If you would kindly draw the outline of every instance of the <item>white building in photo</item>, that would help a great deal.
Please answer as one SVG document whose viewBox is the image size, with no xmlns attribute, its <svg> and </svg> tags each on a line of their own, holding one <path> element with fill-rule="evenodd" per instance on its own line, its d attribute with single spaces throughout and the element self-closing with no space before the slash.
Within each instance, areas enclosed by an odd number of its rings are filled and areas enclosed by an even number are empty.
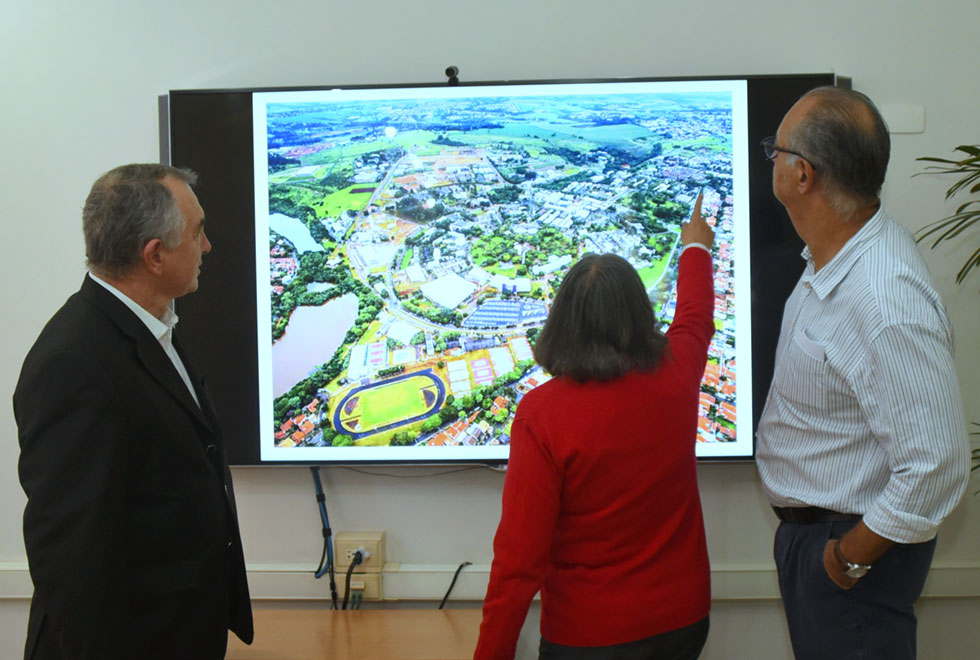
<svg viewBox="0 0 980 660">
<path fill-rule="evenodd" d="M 422 285 L 421 291 L 424 296 L 433 302 L 448 309 L 453 309 L 459 305 L 476 291 L 477 287 L 474 283 L 467 280 L 455 273 L 451 273 Z"/>
</svg>

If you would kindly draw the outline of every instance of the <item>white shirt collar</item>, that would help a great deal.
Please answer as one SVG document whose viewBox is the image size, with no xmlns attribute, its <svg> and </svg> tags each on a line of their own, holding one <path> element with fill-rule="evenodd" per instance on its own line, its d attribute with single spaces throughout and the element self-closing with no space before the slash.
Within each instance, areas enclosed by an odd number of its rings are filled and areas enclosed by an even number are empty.
<svg viewBox="0 0 980 660">
<path fill-rule="evenodd" d="M 115 296 L 124 304 L 141 320 L 158 342 L 173 365 L 184 384 L 196 403 L 200 406 L 200 400 L 185 365 L 173 345 L 173 335 L 172 331 L 178 320 L 173 308 L 174 302 L 171 300 L 161 317 L 157 318 L 144 308 L 119 290 L 90 271 L 88 276 Z"/>
<path fill-rule="evenodd" d="M 884 223 L 884 214 L 883 209 L 881 204 L 874 215 L 852 236 L 820 271 L 814 271 L 814 265 L 810 248 L 805 246 L 801 256 L 808 262 L 802 277 L 803 281 L 810 283 L 818 297 L 822 300 L 833 291 L 858 260 L 872 244 L 875 237 L 883 231 Z"/>
<path fill-rule="evenodd" d="M 168 340 L 171 331 L 178 321 L 178 317 L 173 310 L 173 301 L 170 302 L 167 309 L 159 319 L 129 297 L 113 286 L 90 271 L 88 274 L 92 279 L 114 295 L 130 309 L 146 326 L 154 337 L 159 341 Z"/>
</svg>

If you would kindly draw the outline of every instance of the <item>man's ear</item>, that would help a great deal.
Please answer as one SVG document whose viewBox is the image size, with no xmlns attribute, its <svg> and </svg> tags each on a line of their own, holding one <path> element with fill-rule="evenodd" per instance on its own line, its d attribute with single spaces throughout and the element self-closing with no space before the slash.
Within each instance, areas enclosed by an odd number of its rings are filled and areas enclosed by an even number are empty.
<svg viewBox="0 0 980 660">
<path fill-rule="evenodd" d="M 816 184 L 815 171 L 812 165 L 808 160 L 801 158 L 797 158 L 797 162 L 794 165 L 794 173 L 797 178 L 797 186 L 799 194 L 805 194 L 814 190 Z"/>
<path fill-rule="evenodd" d="M 154 238 L 147 242 L 144 246 L 141 253 L 141 259 L 144 265 L 149 272 L 155 275 L 161 275 L 163 271 L 163 252 L 165 249 L 163 242 L 158 238 Z"/>
</svg>

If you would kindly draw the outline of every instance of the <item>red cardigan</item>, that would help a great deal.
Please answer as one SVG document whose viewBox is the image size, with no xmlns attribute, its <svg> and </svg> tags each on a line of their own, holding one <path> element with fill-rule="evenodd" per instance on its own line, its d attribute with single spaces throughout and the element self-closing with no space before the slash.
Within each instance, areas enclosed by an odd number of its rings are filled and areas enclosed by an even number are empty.
<svg viewBox="0 0 980 660">
<path fill-rule="evenodd" d="M 699 391 L 713 328 L 714 299 L 711 256 L 696 247 L 685 252 L 680 259 L 676 316 L 666 335 L 670 345 L 664 361 L 653 371 L 632 371 L 613 381 L 579 383 L 558 377 L 529 392 L 520 403 L 513 425 L 510 457 L 503 492 L 502 516 L 494 540 L 494 555 L 475 659 L 514 658 L 516 644 L 532 597 L 541 590 L 541 635 L 551 642 L 573 646 L 603 646 L 629 642 L 690 625 L 707 616 L 710 605 L 709 565 L 696 474 L 695 445 Z"/>
</svg>

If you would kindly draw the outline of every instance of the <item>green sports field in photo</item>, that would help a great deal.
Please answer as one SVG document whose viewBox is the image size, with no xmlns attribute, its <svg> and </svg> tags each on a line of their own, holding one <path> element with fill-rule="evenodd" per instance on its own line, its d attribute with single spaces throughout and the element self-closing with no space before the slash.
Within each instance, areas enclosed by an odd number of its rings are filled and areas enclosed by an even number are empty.
<svg viewBox="0 0 980 660">
<path fill-rule="evenodd" d="M 423 414 L 431 408 L 431 404 L 427 404 L 423 390 L 432 387 L 432 379 L 426 376 L 419 376 L 364 389 L 358 393 L 358 401 L 349 414 L 344 415 L 344 421 L 353 418 L 359 418 L 358 431 L 363 432 L 378 428 Z"/>
</svg>

